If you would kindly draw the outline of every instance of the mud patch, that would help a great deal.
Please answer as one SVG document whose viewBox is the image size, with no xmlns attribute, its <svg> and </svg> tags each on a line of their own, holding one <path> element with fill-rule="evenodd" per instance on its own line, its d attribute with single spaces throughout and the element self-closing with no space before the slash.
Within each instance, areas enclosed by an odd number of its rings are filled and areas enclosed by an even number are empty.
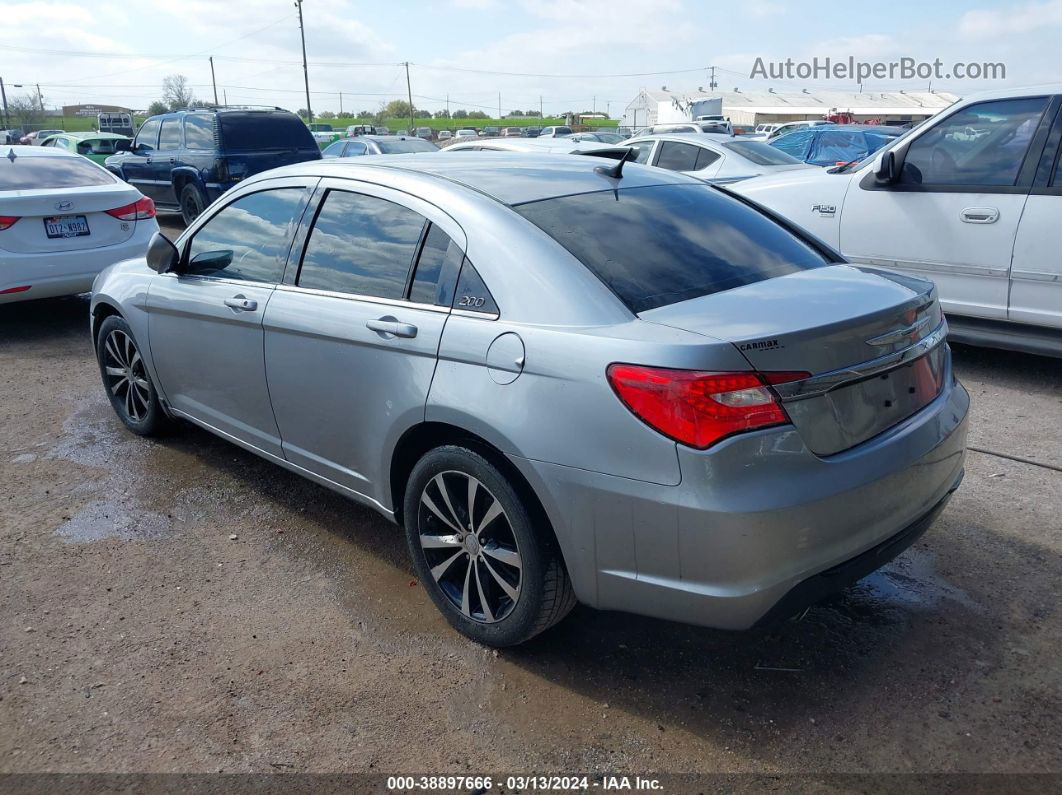
<svg viewBox="0 0 1062 795">
<path fill-rule="evenodd" d="M 175 520 L 171 517 L 142 510 L 130 512 L 129 508 L 102 501 L 95 501 L 85 506 L 55 530 L 55 534 L 69 543 L 88 543 L 110 539 L 136 540 L 158 539 L 173 534 Z"/>
</svg>

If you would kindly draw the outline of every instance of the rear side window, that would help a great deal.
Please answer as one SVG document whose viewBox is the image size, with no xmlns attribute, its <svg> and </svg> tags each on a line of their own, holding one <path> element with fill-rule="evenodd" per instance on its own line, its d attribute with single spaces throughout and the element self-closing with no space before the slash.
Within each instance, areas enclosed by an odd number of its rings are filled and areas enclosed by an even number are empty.
<svg viewBox="0 0 1062 795">
<path fill-rule="evenodd" d="M 588 267 L 634 313 L 829 264 L 821 254 L 770 219 L 714 188 L 698 185 L 670 185 L 597 192 L 542 200 L 515 206 L 516 211 L 548 234 Z"/>
<path fill-rule="evenodd" d="M 191 275 L 220 277 L 255 282 L 275 283 L 280 281 L 293 231 L 293 223 L 305 197 L 304 188 L 279 188 L 255 193 L 243 197 L 221 209 L 198 230 L 189 245 L 184 273 Z"/>
<path fill-rule="evenodd" d="M 163 119 L 159 141 L 159 151 L 180 149 L 181 137 L 181 121 L 178 117 Z"/>
<path fill-rule="evenodd" d="M 346 144 L 344 141 L 336 141 L 324 149 L 322 153 L 323 156 L 329 156 L 340 157 Z"/>
<path fill-rule="evenodd" d="M 106 171 L 90 161 L 82 158 L 54 155 L 49 152 L 49 156 L 16 156 L 14 160 L 6 157 L 0 158 L 0 190 L 14 190 L 71 188 L 114 184 L 117 180 Z"/>
<path fill-rule="evenodd" d="M 653 147 L 653 141 L 642 141 L 631 144 L 635 150 L 635 162 L 644 164 L 647 163 Z"/>
<path fill-rule="evenodd" d="M 453 287 L 464 253 L 441 228 L 433 224 L 429 228 L 423 243 L 412 282 L 409 299 L 414 302 L 450 307 L 453 299 Z"/>
<path fill-rule="evenodd" d="M 342 191 L 330 191 L 326 196 L 316 219 L 307 244 L 297 283 L 301 287 L 393 299 L 403 299 L 407 277 L 426 221 L 418 213 L 389 201 L 375 197 Z"/>
<path fill-rule="evenodd" d="M 715 162 L 720 158 L 719 154 L 709 149 L 702 147 L 698 147 L 699 149 L 694 169 L 698 171 L 703 169 Z"/>
<path fill-rule="evenodd" d="M 463 264 L 455 293 L 453 308 L 462 310 L 495 315 L 499 314 L 499 310 L 489 290 L 475 268 L 469 261 L 465 260 Z"/>
<path fill-rule="evenodd" d="M 189 149 L 206 150 L 213 149 L 215 145 L 213 130 L 213 117 L 203 114 L 194 114 L 184 116 L 185 146 Z"/>
<path fill-rule="evenodd" d="M 662 141 L 654 164 L 658 167 L 676 171 L 695 171 L 699 147 L 690 144 Z"/>
<path fill-rule="evenodd" d="M 286 149 L 296 148 L 319 150 L 311 132 L 296 115 L 284 113 L 221 113 L 219 117 L 222 145 L 229 150 Z"/>
</svg>

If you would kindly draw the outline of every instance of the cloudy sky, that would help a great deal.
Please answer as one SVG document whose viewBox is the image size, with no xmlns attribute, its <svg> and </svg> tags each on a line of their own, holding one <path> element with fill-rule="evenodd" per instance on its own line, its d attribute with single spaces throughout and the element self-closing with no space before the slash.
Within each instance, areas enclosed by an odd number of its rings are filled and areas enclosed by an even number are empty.
<svg viewBox="0 0 1062 795">
<path fill-rule="evenodd" d="M 435 110 L 445 107 L 496 110 L 500 99 L 502 110 L 538 108 L 540 96 L 546 113 L 596 108 L 618 115 L 640 88 L 694 89 L 708 84 L 707 66 L 716 66 L 719 88 L 854 88 L 853 83 L 817 81 L 786 83 L 749 80 L 755 58 L 808 60 L 814 56 L 886 61 L 906 56 L 923 60 L 1004 62 L 1008 83 L 1025 85 L 1062 80 L 1057 44 L 1062 40 L 1062 0 L 1017 3 L 988 0 L 894 0 L 884 3 L 754 0 L 709 3 L 698 0 L 333 0 L 304 0 L 313 110 L 339 110 L 342 91 L 344 110 L 376 109 L 388 99 L 406 97 L 405 70 L 399 63 L 409 60 L 415 106 Z M 174 73 L 186 74 L 199 98 L 212 99 L 208 56 L 214 55 L 219 95 L 231 104 L 274 104 L 293 109 L 304 106 L 297 17 L 292 0 L 137 0 L 78 2 L 0 0 L 0 72 L 10 97 L 39 82 L 47 104 L 112 103 L 142 109 L 159 96 L 162 77 Z M 961 94 L 1000 83 L 943 81 L 932 87 Z M 866 89 L 925 88 L 925 81 L 868 83 Z"/>
</svg>

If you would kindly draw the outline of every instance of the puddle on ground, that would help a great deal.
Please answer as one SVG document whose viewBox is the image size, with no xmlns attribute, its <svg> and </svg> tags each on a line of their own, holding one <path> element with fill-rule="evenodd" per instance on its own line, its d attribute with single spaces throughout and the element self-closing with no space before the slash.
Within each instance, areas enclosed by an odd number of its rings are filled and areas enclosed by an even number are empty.
<svg viewBox="0 0 1062 795">
<path fill-rule="evenodd" d="M 175 517 L 139 510 L 133 514 L 125 507 L 97 500 L 87 505 L 56 529 L 55 533 L 69 543 L 87 543 L 110 539 L 137 540 L 161 538 L 173 532 L 176 521 Z"/>
<path fill-rule="evenodd" d="M 908 607 L 931 609 L 946 601 L 955 602 L 969 609 L 980 612 L 984 609 L 964 590 L 950 583 L 937 572 L 934 563 L 934 557 L 931 553 L 915 549 L 910 549 L 899 558 L 855 584 L 850 590 L 868 598 Z"/>
</svg>

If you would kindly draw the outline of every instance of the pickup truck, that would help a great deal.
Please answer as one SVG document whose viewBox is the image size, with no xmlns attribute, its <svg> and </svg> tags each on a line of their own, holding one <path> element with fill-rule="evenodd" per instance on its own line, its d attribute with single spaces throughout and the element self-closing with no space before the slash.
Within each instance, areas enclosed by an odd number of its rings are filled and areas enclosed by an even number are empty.
<svg viewBox="0 0 1062 795">
<path fill-rule="evenodd" d="M 924 276 L 936 282 L 954 341 L 1062 357 L 1062 140 L 1062 84 L 1022 89 L 1005 89 L 968 96 L 861 161 L 822 170 L 804 170 L 754 178 L 734 184 L 729 189 L 795 222 L 836 248 L 853 264 Z"/>
</svg>

